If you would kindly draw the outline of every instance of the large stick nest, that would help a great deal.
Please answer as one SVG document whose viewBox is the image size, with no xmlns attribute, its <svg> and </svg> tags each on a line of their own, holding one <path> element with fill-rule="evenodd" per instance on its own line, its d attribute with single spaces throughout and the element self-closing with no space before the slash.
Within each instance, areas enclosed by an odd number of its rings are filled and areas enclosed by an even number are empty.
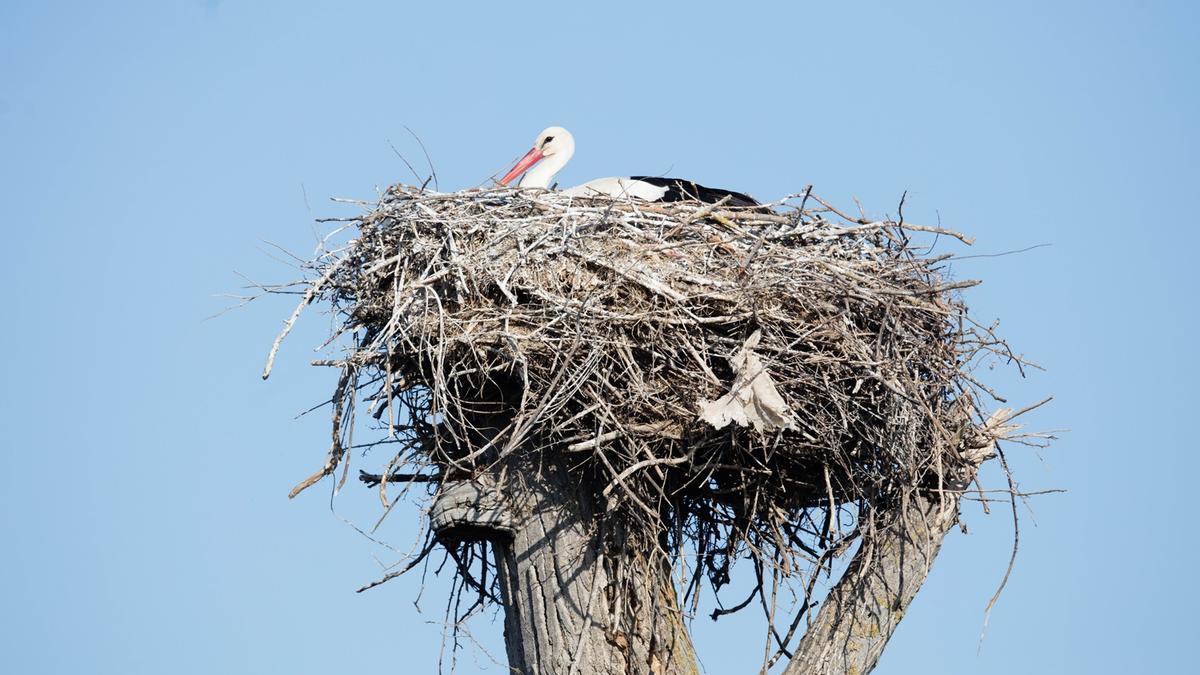
<svg viewBox="0 0 1200 675">
<path fill-rule="evenodd" d="M 1010 356 L 1004 344 L 970 318 L 956 291 L 976 282 L 948 279 L 944 257 L 930 257 L 909 240 L 916 229 L 924 241 L 954 233 L 890 221 L 849 217 L 807 192 L 759 209 L 563 197 L 553 192 L 497 188 L 442 194 L 397 185 L 357 223 L 358 235 L 348 246 L 319 256 L 302 305 L 319 300 L 333 307 L 348 351 L 330 364 L 343 369 L 334 396 L 334 445 L 323 469 L 296 488 L 299 492 L 345 461 L 355 401 L 365 402 L 383 434 L 359 446 L 395 445 L 374 480 L 442 482 L 487 474 L 515 459 L 556 460 L 593 491 L 598 511 L 674 551 L 693 548 L 714 586 L 727 581 L 730 561 L 745 552 L 785 565 L 841 548 L 854 532 L 854 514 L 885 505 L 907 490 L 934 488 L 958 464 L 962 438 L 981 420 L 970 370 L 988 352 Z"/>
</svg>

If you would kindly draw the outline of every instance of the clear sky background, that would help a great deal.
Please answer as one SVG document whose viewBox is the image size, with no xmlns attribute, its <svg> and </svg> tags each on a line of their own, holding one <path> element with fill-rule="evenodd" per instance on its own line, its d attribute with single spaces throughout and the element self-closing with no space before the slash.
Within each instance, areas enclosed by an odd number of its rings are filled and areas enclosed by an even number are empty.
<svg viewBox="0 0 1200 675">
<path fill-rule="evenodd" d="M 1041 454 L 1009 446 L 1023 489 L 1067 488 L 1024 506 L 1018 564 L 980 645 L 984 608 L 1003 572 L 1013 537 L 1008 513 L 967 508 L 970 536 L 955 532 L 881 662 L 880 673 L 1064 673 L 1184 672 L 1195 666 L 1196 546 L 1196 206 L 1200 144 L 1200 5 L 1188 2 L 1001 2 L 573 3 L 29 2 L 0 2 L 0 212 L 5 234 L 2 416 L 6 486 L 0 493 L 0 669 L 13 673 L 220 673 L 435 672 L 446 586 L 434 579 L 416 607 L 416 576 L 356 595 L 396 555 L 364 539 L 342 519 L 368 525 L 377 512 L 375 496 L 353 486 L 331 505 L 326 484 L 289 503 L 286 491 L 320 465 L 327 443 L 327 416 L 293 417 L 329 392 L 335 374 L 306 365 L 329 323 L 316 312 L 303 319 L 267 383 L 258 378 L 267 349 L 292 303 L 275 297 L 206 322 L 248 278 L 264 282 L 290 280 L 297 272 L 269 242 L 304 255 L 314 248 L 314 218 L 348 213 L 328 196 L 365 198 L 410 175 L 389 146 L 420 160 L 406 124 L 425 141 L 445 190 L 477 185 L 524 153 L 541 127 L 560 123 L 575 132 L 579 153 L 560 179 L 566 185 L 601 176 L 665 172 L 771 199 L 813 184 L 820 195 L 882 216 L 908 191 L 906 218 L 968 231 L 979 254 L 1050 245 L 1017 255 L 961 261 L 955 273 L 987 280 L 966 297 L 980 317 L 996 317 L 1013 346 L 1049 369 L 1021 381 L 1006 369 L 983 374 L 1018 405 L 1057 397 L 1026 421 L 1036 428 L 1071 430 Z M 694 622 L 700 655 L 708 674 L 754 673 L 761 651 L 757 617 Z M 393 514 L 381 537 L 406 549 L 416 510 Z M 472 627 L 487 648 L 502 656 L 499 622 Z M 463 652 L 459 672 L 503 672 L 484 658 Z"/>
</svg>

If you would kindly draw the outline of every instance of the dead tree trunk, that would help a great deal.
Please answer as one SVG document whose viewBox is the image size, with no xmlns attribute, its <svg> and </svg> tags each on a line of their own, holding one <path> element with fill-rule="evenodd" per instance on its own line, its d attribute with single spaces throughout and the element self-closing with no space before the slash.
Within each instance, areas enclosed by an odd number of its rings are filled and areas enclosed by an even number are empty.
<svg viewBox="0 0 1200 675">
<path fill-rule="evenodd" d="M 591 493 L 580 485 L 570 485 L 561 467 L 542 466 L 521 471 L 517 480 L 511 472 L 498 489 L 464 484 L 446 489 L 433 509 L 434 526 L 444 532 L 457 528 L 489 529 L 505 608 L 505 643 L 511 671 L 526 675 L 692 675 L 698 672 L 694 652 L 679 609 L 667 561 L 655 562 L 615 544 L 620 533 L 600 532 Z"/>
<path fill-rule="evenodd" d="M 505 610 L 505 642 L 511 671 L 523 675 L 692 675 L 699 671 L 690 638 L 684 626 L 667 560 L 652 561 L 619 544 L 620 533 L 602 532 L 592 491 L 570 480 L 565 468 L 544 463 L 444 487 L 432 509 L 432 525 L 440 537 L 486 539 L 492 543 Z M 982 462 L 993 456 L 994 441 L 1005 434 L 1006 409 L 999 412 L 959 448 L 957 466 L 947 469 L 940 486 L 903 494 L 898 503 L 875 512 L 856 555 L 807 629 L 782 675 L 864 675 L 874 669 L 886 645 L 930 571 L 945 536 L 956 523 L 960 501 Z"/>
<path fill-rule="evenodd" d="M 974 479 L 981 463 L 993 455 L 994 439 L 1004 431 L 1000 426 L 1010 411 L 999 411 L 986 428 L 993 436 L 980 434 L 977 442 L 962 449 L 962 464 L 946 475 L 941 488 L 907 494 L 893 507 L 875 515 L 875 525 L 864 537 L 859 550 L 806 631 L 783 675 L 829 675 L 849 673 L 864 675 L 874 669 L 894 631 L 929 574 L 944 538 L 956 523 L 962 494 Z"/>
<path fill-rule="evenodd" d="M 943 538 L 955 521 L 958 496 L 949 497 L 943 505 L 937 498 L 922 495 L 905 498 L 904 503 L 883 516 L 891 520 L 863 540 L 861 548 L 805 633 L 783 675 L 807 675 L 852 673 L 865 674 L 874 668 L 893 632 L 928 575 Z"/>
</svg>

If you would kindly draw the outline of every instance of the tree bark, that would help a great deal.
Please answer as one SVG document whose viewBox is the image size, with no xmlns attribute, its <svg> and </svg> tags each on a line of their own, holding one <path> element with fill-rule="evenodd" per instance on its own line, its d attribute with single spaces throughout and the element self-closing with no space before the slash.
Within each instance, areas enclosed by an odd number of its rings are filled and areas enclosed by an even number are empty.
<svg viewBox="0 0 1200 675">
<path fill-rule="evenodd" d="M 563 466 L 509 466 L 497 475 L 444 485 L 431 513 L 432 528 L 443 538 L 491 541 L 505 612 L 505 643 L 511 671 L 523 675 L 693 675 L 699 672 L 666 560 L 651 561 L 622 544 L 621 533 L 603 532 L 593 493 L 584 485 L 572 484 Z M 875 667 L 890 637 L 928 575 L 945 536 L 956 522 L 962 494 L 974 479 L 981 463 L 993 456 L 994 440 L 1004 436 L 1006 411 L 1001 410 L 958 449 L 960 461 L 943 475 L 942 486 L 905 494 L 895 506 L 877 511 L 856 555 L 809 626 L 782 675 L 867 674 Z"/>
<path fill-rule="evenodd" d="M 874 668 L 892 634 L 928 575 L 943 539 L 954 523 L 959 496 L 948 496 L 945 504 L 924 495 L 913 495 L 884 516 L 891 520 L 864 539 L 858 552 L 808 628 L 783 675 L 852 674 L 867 674 Z"/>
<path fill-rule="evenodd" d="M 783 675 L 864 675 L 874 669 L 894 631 L 929 574 L 944 538 L 958 521 L 958 511 L 963 493 L 973 480 L 982 462 L 993 456 L 994 441 L 1005 433 L 1008 410 L 1000 410 L 960 452 L 962 462 L 945 476 L 941 488 L 907 494 L 892 508 L 875 515 L 875 527 L 865 534 L 857 553 L 807 629 Z"/>
<path fill-rule="evenodd" d="M 543 466 L 510 473 L 497 490 L 452 489 L 439 498 L 433 514 L 435 530 L 457 523 L 460 531 L 480 520 L 488 522 L 505 612 L 505 640 L 510 669 L 523 675 L 692 675 L 699 673 L 690 637 L 684 627 L 667 561 L 656 563 L 619 546 L 617 533 L 598 532 L 592 495 L 580 485 L 570 485 L 561 467 Z M 503 517 L 493 502 L 498 496 L 505 502 Z"/>
</svg>

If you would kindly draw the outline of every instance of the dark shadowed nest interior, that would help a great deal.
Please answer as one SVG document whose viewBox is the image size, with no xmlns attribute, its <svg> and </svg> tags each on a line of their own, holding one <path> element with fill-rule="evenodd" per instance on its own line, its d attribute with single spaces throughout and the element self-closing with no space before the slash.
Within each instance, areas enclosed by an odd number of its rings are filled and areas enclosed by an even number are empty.
<svg viewBox="0 0 1200 675">
<path fill-rule="evenodd" d="M 729 583 L 735 562 L 747 560 L 761 582 L 764 568 L 778 571 L 811 593 L 815 573 L 859 538 L 867 515 L 912 490 L 933 488 L 958 461 L 963 438 L 984 424 L 989 393 L 971 374 L 985 359 L 1017 360 L 987 326 L 974 322 L 957 292 L 977 282 L 949 277 L 946 256 L 923 249 L 936 237 L 963 237 L 941 229 L 845 215 L 809 191 L 757 208 L 570 198 L 549 191 L 493 188 L 442 194 L 396 185 L 351 224 L 358 230 L 349 244 L 316 257 L 300 303 L 271 351 L 271 361 L 304 305 L 318 303 L 332 310 L 337 328 L 329 343 L 345 350 L 320 364 L 341 369 L 333 395 L 332 447 L 323 466 L 294 493 L 330 475 L 344 481 L 351 456 L 363 455 L 370 464 L 360 477 L 378 490 L 385 506 L 396 503 L 395 484 L 420 484 L 419 498 L 434 498 L 441 485 L 490 473 L 514 456 L 560 460 L 591 493 L 601 517 L 621 525 L 622 545 L 663 552 L 681 571 L 680 595 L 693 606 L 700 589 Z M 488 559 L 475 542 L 454 553 L 468 586 L 478 586 Z"/>
</svg>

